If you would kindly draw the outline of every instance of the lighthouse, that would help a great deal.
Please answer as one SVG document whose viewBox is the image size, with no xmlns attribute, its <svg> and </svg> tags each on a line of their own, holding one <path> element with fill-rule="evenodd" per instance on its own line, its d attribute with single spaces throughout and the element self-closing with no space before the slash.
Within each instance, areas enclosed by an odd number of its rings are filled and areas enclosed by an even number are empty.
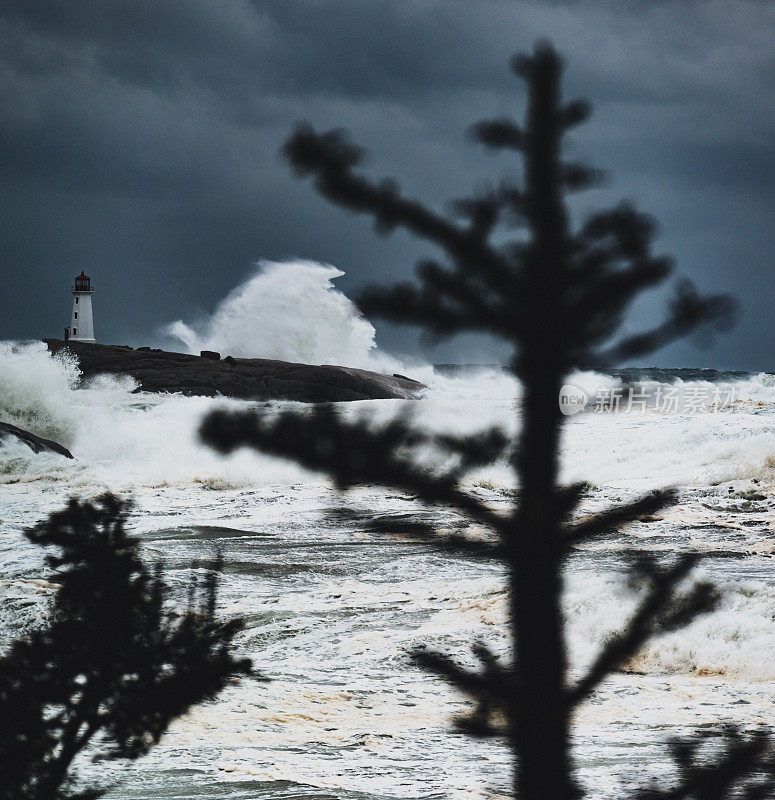
<svg viewBox="0 0 775 800">
<path fill-rule="evenodd" d="M 76 276 L 71 290 L 74 300 L 70 326 L 65 329 L 65 340 L 88 342 L 95 342 L 92 309 L 92 294 L 94 290 L 91 286 L 90 279 L 82 270 L 80 275 Z"/>
</svg>

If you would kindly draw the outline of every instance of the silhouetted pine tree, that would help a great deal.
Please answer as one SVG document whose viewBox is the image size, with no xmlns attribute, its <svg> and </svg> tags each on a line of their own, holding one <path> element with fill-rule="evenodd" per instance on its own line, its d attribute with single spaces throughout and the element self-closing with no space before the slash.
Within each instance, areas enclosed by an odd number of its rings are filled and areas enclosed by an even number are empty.
<svg viewBox="0 0 775 800">
<path fill-rule="evenodd" d="M 689 282 L 680 282 L 664 322 L 642 334 L 616 336 L 626 307 L 643 290 L 663 282 L 673 268 L 670 259 L 651 254 L 652 221 L 626 204 L 594 214 L 574 230 L 564 196 L 597 183 L 599 172 L 560 157 L 564 134 L 589 116 L 589 105 L 560 100 L 561 60 L 549 44 L 540 43 L 531 55 L 514 57 L 511 68 L 527 83 L 528 101 L 524 126 L 508 118 L 482 122 L 472 128 L 472 136 L 489 148 L 514 152 L 522 159 L 522 183 L 505 182 L 453 204 L 447 215 L 402 195 L 395 181 L 372 182 L 356 170 L 363 154 L 340 130 L 317 133 L 307 124 L 300 126 L 284 146 L 284 153 L 298 176 L 313 178 L 316 189 L 329 200 L 355 212 L 370 214 L 382 234 L 400 227 L 438 246 L 447 263 L 427 260 L 417 265 L 419 283 L 369 289 L 359 300 L 364 313 L 420 327 L 438 338 L 471 331 L 492 334 L 514 345 L 511 369 L 523 386 L 520 434 L 514 446 L 496 429 L 465 437 L 434 435 L 414 429 L 401 417 L 379 428 L 366 419 L 347 421 L 325 406 L 311 415 L 213 412 L 202 422 L 202 439 L 224 453 L 246 445 L 330 474 L 338 486 L 379 485 L 406 490 L 423 502 L 455 509 L 496 534 L 492 543 L 440 535 L 420 521 L 411 530 L 426 539 L 507 565 L 514 660 L 503 661 L 481 644 L 474 647 L 482 668 L 471 672 L 444 654 L 424 650 L 415 654 L 418 662 L 474 696 L 478 711 L 459 725 L 476 736 L 506 736 L 515 756 L 515 793 L 523 800 L 568 800 L 579 796 L 569 750 L 569 714 L 612 672 L 633 656 L 650 636 L 682 625 L 713 606 L 716 594 L 706 582 L 680 589 L 696 560 L 688 554 L 667 567 L 642 559 L 637 567 L 651 584 L 628 626 L 604 646 L 584 677 L 569 685 L 561 606 L 564 560 L 573 546 L 606 534 L 673 501 L 672 492 L 658 492 L 583 520 L 573 517 L 583 486 L 558 486 L 559 391 L 571 369 L 601 368 L 644 355 L 705 325 L 729 323 L 733 303 L 723 296 L 700 298 Z M 683 769 L 681 785 L 667 792 L 652 791 L 651 798 L 721 797 L 754 768 L 771 769 L 772 753 L 764 737 L 748 741 L 734 734 L 710 766 L 690 765 L 693 749 L 677 747 Z M 520 487 L 511 513 L 500 514 L 463 489 L 461 480 L 466 471 L 508 453 Z M 429 445 L 456 459 L 457 466 L 445 472 L 421 468 L 412 453 Z M 513 240 L 504 242 L 504 226 L 522 229 Z"/>
<path fill-rule="evenodd" d="M 234 676 L 251 674 L 250 661 L 234 659 L 231 650 L 232 640 L 241 628 L 241 620 L 216 620 L 217 563 L 200 588 L 192 587 L 187 610 L 175 615 L 165 604 L 167 593 L 159 567 L 152 573 L 139 556 L 139 542 L 125 531 L 129 503 L 109 493 L 92 502 L 72 499 L 65 508 L 25 533 L 32 542 L 59 550 L 46 558 L 53 570 L 52 580 L 59 585 L 46 624 L 11 645 L 0 659 L 0 799 L 5 800 L 51 800 L 100 797 L 103 791 L 94 789 L 73 794 L 73 759 L 91 744 L 100 743 L 110 757 L 133 759 L 145 754 L 160 738 L 171 721 L 199 702 L 213 698 Z"/>
</svg>

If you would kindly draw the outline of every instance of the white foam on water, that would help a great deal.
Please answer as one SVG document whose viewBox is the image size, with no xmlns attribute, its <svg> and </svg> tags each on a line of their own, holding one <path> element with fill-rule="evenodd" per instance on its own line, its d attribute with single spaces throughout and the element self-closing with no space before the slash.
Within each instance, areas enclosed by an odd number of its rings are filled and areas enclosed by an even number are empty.
<svg viewBox="0 0 775 800">
<path fill-rule="evenodd" d="M 341 575 L 344 555 L 325 563 L 303 564 L 303 547 L 313 541 L 324 548 L 345 538 L 369 552 L 369 534 L 328 528 L 320 512 L 339 503 L 325 480 L 290 463 L 245 450 L 223 459 L 197 441 L 196 429 L 204 415 L 215 407 L 246 408 L 255 404 L 231 400 L 137 393 L 132 379 L 100 376 L 79 387 L 77 363 L 63 354 L 52 358 L 43 344 L 0 342 L 0 419 L 61 442 L 75 454 L 74 462 L 50 453 L 35 454 L 15 438 L 0 443 L 0 556 L 7 571 L 0 592 L 11 612 L 0 618 L 6 636 L 40 620 L 40 602 L 50 595 L 39 549 L 26 542 L 19 531 L 72 494 L 90 496 L 106 489 L 135 494 L 140 509 L 133 523 L 154 555 L 207 556 L 209 543 L 192 538 L 167 547 L 153 532 L 203 524 L 246 533 L 227 542 L 226 558 L 247 566 L 264 557 L 272 568 L 290 563 L 288 576 L 267 588 L 260 573 L 228 574 L 224 577 L 224 611 L 261 617 L 247 644 L 264 671 L 282 674 L 266 689 L 246 681 L 179 721 L 153 758 L 171 765 L 182 747 L 223 749 L 204 760 L 225 779 L 284 781 L 416 797 L 438 789 L 439 763 L 450 773 L 445 782 L 459 796 L 477 796 L 483 764 L 502 775 L 501 758 L 489 744 L 477 745 L 478 767 L 459 764 L 460 741 L 449 738 L 450 718 L 461 709 L 459 695 L 407 666 L 406 652 L 427 642 L 467 660 L 469 643 L 478 636 L 502 651 L 508 603 L 501 574 L 480 564 L 455 567 L 431 556 L 418 574 L 421 557 L 387 551 L 370 571 Z M 517 432 L 520 387 L 509 374 L 497 368 L 438 375 L 429 365 L 403 363 L 376 349 L 374 328 L 333 284 L 342 272 L 327 265 L 299 261 L 282 264 L 262 261 L 254 275 L 220 302 L 211 318 L 196 326 L 177 322 L 168 330 L 192 352 L 210 348 L 228 354 L 363 367 L 407 374 L 428 385 L 423 400 L 371 401 L 339 405 L 346 417 L 368 414 L 377 423 L 402 414 L 427 432 L 468 433 L 497 425 L 511 435 Z M 679 549 L 703 537 L 702 525 L 729 524 L 737 553 L 770 551 L 761 531 L 715 509 L 728 493 L 716 484 L 739 481 L 770 498 L 747 519 L 766 525 L 775 491 L 775 376 L 761 374 L 736 382 L 737 401 L 718 414 L 579 414 L 566 420 L 562 441 L 563 479 L 592 481 L 597 502 L 614 502 L 651 487 L 672 484 L 695 487 L 702 501 L 673 514 L 653 536 L 670 541 L 652 545 L 645 532 L 638 546 Z M 636 712 L 645 729 L 684 715 L 688 697 L 710 718 L 761 713 L 761 687 L 775 678 L 775 647 L 771 633 L 775 588 L 757 574 L 741 575 L 745 565 L 722 575 L 720 608 L 681 631 L 652 640 L 605 691 L 605 704 L 584 707 L 580 722 L 593 727 Z M 565 603 L 573 671 L 576 675 L 627 618 L 637 600 L 613 571 L 571 573 Z M 506 460 L 470 473 L 467 487 L 490 499 L 508 499 L 515 480 Z M 371 489 L 353 493 L 351 499 L 378 513 L 412 512 L 410 499 Z M 589 394 L 618 385 L 614 378 L 583 372 L 568 379 Z M 267 551 L 248 548 L 251 531 L 276 534 L 264 540 Z M 442 455 L 430 448 L 422 456 L 429 469 L 444 469 Z M 268 414 L 291 405 L 304 414 L 310 408 L 296 403 L 259 404 Z M 187 576 L 183 567 L 169 576 L 182 586 Z M 734 705 L 743 690 L 752 705 Z M 707 547 L 725 547 L 716 537 Z"/>
<path fill-rule="evenodd" d="M 33 431 L 46 438 L 58 439 L 64 444 L 72 443 L 78 424 L 76 411 L 70 402 L 80 377 L 77 360 L 64 352 L 53 358 L 43 342 L 18 343 L 0 340 L 0 420 Z"/>
<path fill-rule="evenodd" d="M 699 616 L 689 625 L 679 630 L 652 638 L 638 654 L 624 668 L 636 674 L 660 675 L 722 676 L 731 680 L 762 682 L 775 680 L 775 641 L 772 618 L 775 607 L 775 586 L 760 580 L 733 579 L 723 583 L 719 607 L 714 612 Z M 574 670 L 580 672 L 615 633 L 623 628 L 635 609 L 640 595 L 630 591 L 619 575 L 591 575 L 586 572 L 570 576 L 565 605 Z M 702 572 L 697 570 L 695 576 L 701 578 Z"/>
</svg>

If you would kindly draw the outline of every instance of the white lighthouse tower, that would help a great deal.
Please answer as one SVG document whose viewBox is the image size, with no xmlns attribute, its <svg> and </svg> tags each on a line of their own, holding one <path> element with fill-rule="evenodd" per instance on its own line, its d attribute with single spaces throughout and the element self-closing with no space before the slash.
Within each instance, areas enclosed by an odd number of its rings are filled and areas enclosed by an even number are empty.
<svg viewBox="0 0 775 800">
<path fill-rule="evenodd" d="M 95 342 L 92 309 L 92 294 L 94 290 L 90 283 L 90 277 L 85 275 L 83 269 L 81 274 L 75 277 L 74 284 L 71 289 L 74 299 L 72 316 L 70 326 L 65 329 L 65 340 L 88 342 Z"/>
</svg>

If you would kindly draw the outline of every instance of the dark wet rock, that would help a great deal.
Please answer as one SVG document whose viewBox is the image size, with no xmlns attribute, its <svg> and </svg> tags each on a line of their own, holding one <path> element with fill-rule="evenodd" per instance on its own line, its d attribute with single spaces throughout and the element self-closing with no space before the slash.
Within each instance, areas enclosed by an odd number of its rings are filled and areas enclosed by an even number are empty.
<svg viewBox="0 0 775 800">
<path fill-rule="evenodd" d="M 214 351 L 204 350 L 200 352 L 200 357 L 205 358 L 216 361 L 220 361 L 220 354 Z"/>
<path fill-rule="evenodd" d="M 9 437 L 14 437 L 23 442 L 33 450 L 33 452 L 38 453 L 45 451 L 55 452 L 68 458 L 73 459 L 73 455 L 65 447 L 54 441 L 42 438 L 30 432 L 7 423 L 0 422 L 0 441 Z"/>
<path fill-rule="evenodd" d="M 398 373 L 393 373 L 392 377 L 400 379 L 419 386 L 424 388 L 424 385 L 420 382 Z"/>
<path fill-rule="evenodd" d="M 129 375 L 139 382 L 141 390 L 152 392 L 179 392 L 187 395 L 222 396 L 240 399 L 257 400 L 283 399 L 304 402 L 332 402 L 371 399 L 413 399 L 424 388 L 423 384 L 404 377 L 390 376 L 365 370 L 329 365 L 316 366 L 268 359 L 248 359 L 228 357 L 221 361 L 190 355 L 143 348 L 132 350 L 110 345 L 46 339 L 49 350 L 54 354 L 65 347 L 77 357 L 84 379 L 100 374 Z"/>
</svg>

